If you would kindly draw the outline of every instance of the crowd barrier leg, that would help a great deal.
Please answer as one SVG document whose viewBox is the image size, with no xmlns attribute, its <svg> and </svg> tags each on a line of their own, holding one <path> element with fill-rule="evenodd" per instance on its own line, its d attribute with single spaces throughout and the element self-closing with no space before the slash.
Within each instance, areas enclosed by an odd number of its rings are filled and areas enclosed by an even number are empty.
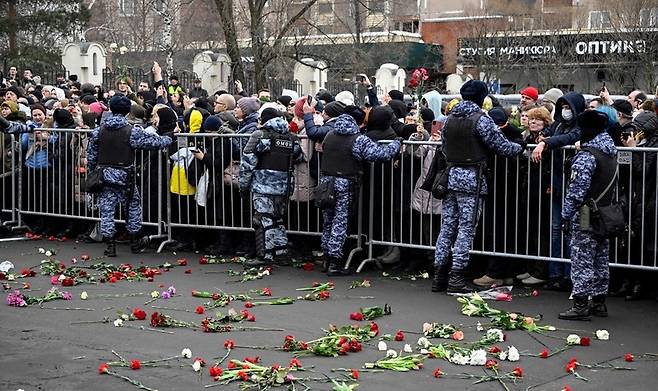
<svg viewBox="0 0 658 391">
<path fill-rule="evenodd" d="M 11 177 L 10 175 L 11 199 L 10 211 L 11 216 L 10 220 L 2 223 L 3 226 L 10 228 L 12 232 L 18 233 L 25 228 L 22 224 L 20 210 L 22 203 L 22 198 L 23 194 L 22 189 L 22 152 L 20 149 L 20 145 L 16 140 L 15 135 L 11 135 L 11 144 L 12 148 L 18 143 L 19 149 L 18 158 L 16 158 L 16 153 L 11 153 Z M 19 237 L 1 238 L 0 242 L 6 242 L 27 240 L 26 236 L 17 236 Z"/>
<path fill-rule="evenodd" d="M 374 165 L 373 163 L 370 164 L 369 199 L 369 214 L 368 245 L 368 254 L 367 258 L 362 261 L 356 270 L 356 273 L 360 273 L 366 264 L 374 262 L 379 269 L 383 268 L 377 259 L 373 257 L 373 245 L 374 223 L 374 218 L 373 214 L 374 210 L 374 195 L 373 191 L 374 187 Z"/>
</svg>

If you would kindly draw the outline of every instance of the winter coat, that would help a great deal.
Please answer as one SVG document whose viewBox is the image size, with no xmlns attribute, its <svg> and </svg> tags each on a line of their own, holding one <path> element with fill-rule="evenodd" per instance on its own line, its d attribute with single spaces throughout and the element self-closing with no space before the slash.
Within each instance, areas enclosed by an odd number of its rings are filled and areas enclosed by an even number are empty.
<svg viewBox="0 0 658 391">
<path fill-rule="evenodd" d="M 271 139 L 262 137 L 266 134 L 259 128 L 252 133 L 244 149 L 240 166 L 240 191 L 250 191 L 260 194 L 282 196 L 291 193 L 294 188 L 294 176 L 289 178 L 291 172 L 285 171 L 278 171 L 267 169 L 257 169 L 259 156 L 269 152 Z M 289 133 L 288 123 L 282 117 L 277 117 L 269 120 L 263 126 L 264 130 L 281 134 L 285 134 Z M 298 139 L 293 142 L 292 160 L 293 164 L 302 163 L 304 158 Z"/>
<path fill-rule="evenodd" d="M 299 140 L 302 153 L 304 157 L 304 161 L 295 165 L 294 170 L 295 182 L 294 191 L 292 195 L 291 200 L 299 202 L 307 202 L 313 199 L 313 190 L 316 185 L 316 179 L 311 176 L 310 167 L 311 159 L 313 158 L 315 149 L 315 143 L 306 136 L 306 130 L 302 129 L 298 134 L 300 136 L 300 140 Z"/>
<path fill-rule="evenodd" d="M 440 215 L 441 213 L 442 202 L 432 196 L 431 192 L 421 189 L 422 186 L 429 172 L 430 167 L 436 152 L 441 146 L 434 144 L 425 144 L 421 145 L 414 145 L 414 156 L 422 161 L 421 166 L 421 175 L 417 180 L 413 192 L 411 204 L 413 209 L 423 214 L 430 215 Z M 410 139 L 412 141 L 420 141 L 415 133 Z"/>
<path fill-rule="evenodd" d="M 331 118 L 326 121 L 323 125 L 316 125 L 314 121 L 314 113 L 304 113 L 304 127 L 306 131 L 307 136 L 313 141 L 322 142 L 327 134 L 334 129 L 335 122 L 336 118 Z"/>
<path fill-rule="evenodd" d="M 40 169 L 50 167 L 52 162 L 53 148 L 54 144 L 56 144 L 58 138 L 56 134 L 51 134 L 48 138 L 47 144 L 42 142 L 37 144 L 34 138 L 25 132 L 21 136 L 21 147 L 24 152 L 26 152 L 25 159 L 25 166 L 34 169 Z"/>
<path fill-rule="evenodd" d="M 250 135 L 257 130 L 258 125 L 258 121 L 259 115 L 257 111 L 246 116 L 240 123 L 236 130 L 235 134 L 246 134 Z M 237 137 L 233 139 L 233 145 L 234 153 L 240 154 L 246 145 L 249 138 L 243 137 Z"/>
</svg>

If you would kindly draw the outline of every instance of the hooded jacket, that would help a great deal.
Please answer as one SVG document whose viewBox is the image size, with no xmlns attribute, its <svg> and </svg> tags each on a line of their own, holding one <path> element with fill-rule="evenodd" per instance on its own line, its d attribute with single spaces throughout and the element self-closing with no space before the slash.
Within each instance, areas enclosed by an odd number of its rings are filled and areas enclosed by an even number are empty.
<svg viewBox="0 0 658 391">
<path fill-rule="evenodd" d="M 562 211 L 562 220 L 569 220 L 576 221 L 577 211 L 583 203 L 588 192 L 591 186 L 592 179 L 594 175 L 596 167 L 596 160 L 593 154 L 586 150 L 582 150 L 574 156 L 571 168 L 571 179 L 565 199 Z M 612 139 L 608 133 L 604 131 L 595 136 L 592 140 L 582 145 L 582 147 L 589 147 L 598 149 L 610 157 L 615 157 L 617 150 Z"/>
<path fill-rule="evenodd" d="M 490 117 L 486 115 L 482 115 L 473 130 L 480 139 L 484 145 L 495 153 L 507 157 L 513 157 L 521 153 L 523 149 L 521 145 L 508 141 L 500 130 Z M 454 166 L 450 168 L 448 176 L 448 189 L 450 190 L 475 194 L 477 189 L 477 181 L 476 177 L 478 169 L 476 167 Z M 451 112 L 451 116 L 460 117 L 465 117 L 482 110 L 478 105 L 471 101 L 465 100 L 456 105 Z M 482 172 L 480 194 L 487 194 L 486 172 Z M 446 127 L 449 122 L 451 117 L 449 116 L 446 121 Z M 446 142 L 442 134 L 442 142 Z"/>
<path fill-rule="evenodd" d="M 584 96 L 575 92 L 569 92 L 557 100 L 554 117 L 555 122 L 545 132 L 545 136 L 549 136 L 545 142 L 548 150 L 556 149 L 564 146 L 576 144 L 574 143 L 580 139 L 580 131 L 576 125 L 576 119 L 578 115 L 584 111 L 586 106 Z M 571 120 L 565 121 L 562 117 L 562 105 L 567 104 L 571 109 L 573 116 Z"/>
<path fill-rule="evenodd" d="M 133 126 L 129 140 L 131 148 L 145 150 L 157 150 L 166 148 L 172 142 L 172 138 L 168 136 L 159 136 L 156 134 L 146 132 L 139 126 Z M 107 184 L 118 186 L 126 186 L 128 181 L 128 172 L 132 167 L 126 169 L 110 167 L 107 167 L 103 170 L 104 174 L 104 179 Z M 97 167 L 99 148 L 98 142 L 99 140 L 100 126 L 92 131 L 89 140 L 87 155 L 89 170 L 93 170 Z M 111 115 L 105 119 L 102 125 L 105 131 L 114 132 L 129 124 L 127 120 L 124 116 L 118 115 Z"/>
<path fill-rule="evenodd" d="M 241 192 L 250 190 L 254 193 L 277 196 L 283 196 L 292 194 L 294 187 L 294 176 L 289 180 L 289 172 L 278 171 L 267 169 L 256 169 L 258 163 L 259 157 L 269 152 L 271 147 L 271 139 L 264 138 L 265 134 L 261 129 L 257 129 L 251 135 L 244 149 L 240 166 L 240 176 L 239 180 Z M 276 117 L 267 121 L 261 128 L 265 130 L 281 134 L 289 134 L 289 128 L 287 123 L 282 117 Z M 299 142 L 296 138 L 293 144 L 292 158 L 293 164 L 302 162 L 304 157 Z"/>
<path fill-rule="evenodd" d="M 244 117 L 237 128 L 235 134 L 253 134 L 253 132 L 257 130 L 258 124 L 258 119 L 259 115 L 258 112 L 253 112 Z M 248 138 L 244 137 L 237 137 L 233 139 L 233 144 L 234 152 L 238 154 L 240 153 L 247 143 Z"/>
<path fill-rule="evenodd" d="M 374 141 L 387 140 L 393 139 L 397 137 L 397 135 L 390 125 L 395 121 L 397 121 L 393 109 L 389 106 L 377 106 L 370 111 L 368 118 L 367 129 L 365 134 Z"/>
</svg>

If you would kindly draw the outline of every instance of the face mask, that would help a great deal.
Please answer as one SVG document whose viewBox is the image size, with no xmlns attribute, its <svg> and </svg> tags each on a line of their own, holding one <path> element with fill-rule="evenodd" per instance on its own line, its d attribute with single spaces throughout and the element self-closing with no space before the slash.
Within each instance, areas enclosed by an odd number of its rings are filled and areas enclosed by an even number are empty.
<svg viewBox="0 0 658 391">
<path fill-rule="evenodd" d="M 562 118 L 566 121 L 570 121 L 573 117 L 573 114 L 571 110 L 569 110 L 563 109 L 561 113 Z"/>
</svg>

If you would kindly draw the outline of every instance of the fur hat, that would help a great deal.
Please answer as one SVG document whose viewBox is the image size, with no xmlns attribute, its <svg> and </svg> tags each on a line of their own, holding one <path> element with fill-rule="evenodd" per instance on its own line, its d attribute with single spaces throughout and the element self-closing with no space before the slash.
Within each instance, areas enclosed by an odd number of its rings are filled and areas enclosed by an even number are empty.
<svg viewBox="0 0 658 391">
<path fill-rule="evenodd" d="M 582 144 L 590 141 L 597 135 L 606 131 L 609 121 L 607 114 L 597 110 L 587 110 L 577 116 L 577 125 L 581 131 L 581 135 L 580 140 Z"/>
<path fill-rule="evenodd" d="M 15 85 L 11 85 L 13 86 L 8 87 L 6 91 L 8 92 L 12 92 L 19 98 L 23 96 L 21 89 Z"/>
<path fill-rule="evenodd" d="M 471 101 L 478 105 L 479 107 L 483 106 L 484 99 L 488 96 L 488 89 L 485 83 L 479 80 L 469 80 L 460 88 L 460 93 L 463 99 Z"/>
</svg>

